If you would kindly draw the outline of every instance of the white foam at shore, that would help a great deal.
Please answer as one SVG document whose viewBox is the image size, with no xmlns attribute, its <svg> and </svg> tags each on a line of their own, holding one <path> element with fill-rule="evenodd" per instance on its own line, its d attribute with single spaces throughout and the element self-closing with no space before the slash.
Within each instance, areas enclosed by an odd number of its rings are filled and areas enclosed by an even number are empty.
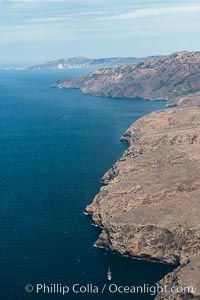
<svg viewBox="0 0 200 300">
<path fill-rule="evenodd" d="M 99 227 L 97 224 L 93 223 L 91 223 L 92 226 Z"/>
<path fill-rule="evenodd" d="M 83 213 L 85 215 L 89 215 L 89 212 L 88 214 L 85 210 Z"/>
<path fill-rule="evenodd" d="M 94 242 L 93 247 L 98 248 L 104 249 L 104 247 L 100 246 L 99 246 L 95 243 Z"/>
</svg>

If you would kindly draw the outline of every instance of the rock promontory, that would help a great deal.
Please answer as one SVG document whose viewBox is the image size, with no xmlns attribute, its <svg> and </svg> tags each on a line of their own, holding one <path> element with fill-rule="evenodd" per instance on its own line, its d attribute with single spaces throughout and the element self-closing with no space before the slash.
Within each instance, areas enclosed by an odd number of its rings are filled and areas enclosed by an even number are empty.
<svg viewBox="0 0 200 300">
<path fill-rule="evenodd" d="M 87 74 L 79 78 L 68 79 L 59 81 L 55 84 L 56 87 L 63 88 L 79 88 L 84 93 L 96 96 L 116 98 L 140 98 L 150 100 L 168 100 L 167 105 L 191 104 L 199 104 L 200 100 L 200 52 L 192 52 L 182 51 L 163 57 L 159 57 L 156 59 L 148 58 L 133 64 L 124 65 L 119 67 L 114 67 L 104 68 Z"/>
<path fill-rule="evenodd" d="M 136 121 L 125 133 L 121 139 L 129 143 L 129 147 L 124 154 L 104 176 L 102 180 L 105 184 L 92 202 L 86 209 L 88 213 L 92 214 L 93 221 L 103 229 L 96 244 L 121 254 L 159 262 L 182 266 L 173 273 L 173 284 L 191 284 L 200 287 L 200 269 L 199 265 L 200 257 L 200 106 L 189 106 L 164 110 L 152 113 Z M 193 295 L 174 295 L 170 294 L 158 295 L 156 299 L 200 299 L 200 292 L 198 287 Z M 186 264 L 189 259 L 190 263 Z"/>
</svg>

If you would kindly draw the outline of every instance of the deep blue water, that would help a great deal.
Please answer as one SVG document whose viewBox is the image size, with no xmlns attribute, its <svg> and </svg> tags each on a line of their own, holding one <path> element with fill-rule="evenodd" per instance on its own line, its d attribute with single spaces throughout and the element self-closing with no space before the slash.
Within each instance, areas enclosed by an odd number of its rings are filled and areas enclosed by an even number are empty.
<svg viewBox="0 0 200 300">
<path fill-rule="evenodd" d="M 106 273 L 109 266 L 113 273 L 113 282 L 122 285 L 153 284 L 169 271 L 171 267 L 153 263 L 124 258 L 97 248 L 92 247 L 99 233 L 99 229 L 91 225 L 91 219 L 83 214 L 85 206 L 90 203 L 100 187 L 100 178 L 122 154 L 125 149 L 125 145 L 119 142 L 119 138 L 132 122 L 138 118 L 150 112 L 164 107 L 164 102 L 148 102 L 139 100 L 109 99 L 103 99 L 81 94 L 79 90 L 63 90 L 55 89 L 50 86 L 55 80 L 67 77 L 81 75 L 84 71 L 77 70 L 73 71 L 39 71 L 17 72 L 0 72 L 0 202 L 0 300 L 45 299 L 105 299 L 106 295 L 80 294 L 74 296 L 71 292 L 65 296 L 58 294 L 51 295 L 37 294 L 33 291 L 30 295 L 24 291 L 24 286 L 29 283 L 35 287 L 35 283 L 56 283 L 68 285 L 75 283 L 85 284 L 92 283 L 101 287 L 106 282 Z M 136 295 L 116 294 L 108 296 L 112 299 L 152 299 L 151 295 Z"/>
</svg>

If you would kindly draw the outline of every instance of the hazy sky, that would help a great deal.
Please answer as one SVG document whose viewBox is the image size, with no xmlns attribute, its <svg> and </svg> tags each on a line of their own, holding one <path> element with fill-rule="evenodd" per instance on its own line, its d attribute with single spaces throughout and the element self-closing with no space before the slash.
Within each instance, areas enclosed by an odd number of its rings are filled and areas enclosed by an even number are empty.
<svg viewBox="0 0 200 300">
<path fill-rule="evenodd" d="M 0 0 L 1 5 L 0 16 L 0 64 L 14 64 L 40 62 L 52 59 L 76 56 L 98 57 L 119 56 L 137 56 L 137 57 L 160 54 L 165 54 L 181 50 L 200 50 L 200 0 L 196 1 L 188 0 L 113 0 Z"/>
</svg>

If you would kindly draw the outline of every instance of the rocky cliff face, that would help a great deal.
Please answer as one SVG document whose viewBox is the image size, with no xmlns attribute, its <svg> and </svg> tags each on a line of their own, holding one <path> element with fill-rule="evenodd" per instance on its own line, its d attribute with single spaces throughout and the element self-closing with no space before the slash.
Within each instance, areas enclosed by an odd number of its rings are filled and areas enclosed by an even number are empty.
<svg viewBox="0 0 200 300">
<path fill-rule="evenodd" d="M 92 216 L 95 223 L 102 227 L 102 232 L 97 242 L 97 246 L 102 246 L 122 254 L 127 254 L 131 256 L 172 264 L 185 264 L 186 259 L 195 257 L 196 261 L 200 259 L 200 200 L 199 196 L 200 190 L 200 106 L 182 107 L 156 112 L 144 117 L 136 122 L 127 130 L 121 140 L 128 142 L 130 146 L 121 158 L 103 177 L 103 181 L 106 185 L 102 187 L 92 203 L 86 209 Z M 185 283 L 189 281 L 195 284 L 196 280 L 200 283 L 200 269 L 197 264 L 193 273 L 193 266 L 190 270 L 190 281 L 185 267 L 174 273 L 174 283 L 179 284 L 180 280 Z M 176 296 L 172 298 L 171 292 L 163 298 L 159 294 L 157 299 L 200 299 L 200 293 L 198 289 L 197 295 L 192 295 L 193 298 L 183 298 Z"/>
<path fill-rule="evenodd" d="M 186 263 L 179 267 L 173 272 L 164 277 L 160 282 L 160 286 L 164 289 L 156 296 L 155 300 L 188 300 L 193 299 L 200 300 L 200 281 L 199 277 L 200 271 L 200 260 L 199 256 L 197 257 L 193 257 L 187 260 Z"/>
<path fill-rule="evenodd" d="M 115 68 L 105 68 L 88 74 L 80 78 L 64 80 L 56 83 L 56 86 L 60 88 L 80 88 L 83 93 L 88 93 L 96 96 L 118 98 L 141 98 L 151 100 L 168 100 L 168 105 L 180 104 L 190 102 L 200 103 L 200 52 L 180 52 L 157 59 L 148 59 L 129 65 L 125 65 Z"/>
</svg>

